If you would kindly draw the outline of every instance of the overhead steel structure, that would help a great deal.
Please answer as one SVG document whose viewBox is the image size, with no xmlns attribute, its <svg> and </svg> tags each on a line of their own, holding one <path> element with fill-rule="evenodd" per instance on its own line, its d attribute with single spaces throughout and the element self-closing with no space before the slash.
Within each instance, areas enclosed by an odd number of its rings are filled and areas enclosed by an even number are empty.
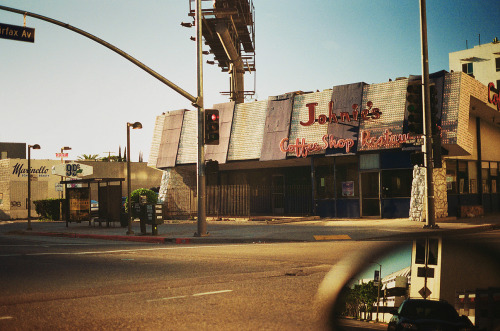
<svg viewBox="0 0 500 331">
<path fill-rule="evenodd" d="M 220 93 L 229 95 L 230 99 L 238 103 L 244 102 L 245 96 L 250 96 L 255 94 L 255 85 L 253 90 L 245 90 L 244 85 L 244 72 L 255 72 L 255 33 L 254 8 L 252 0 L 202 0 L 202 35 L 205 41 L 214 57 L 214 65 L 216 61 L 223 72 L 230 72 L 230 91 Z M 189 16 L 194 17 L 196 9 L 195 0 L 189 0 L 190 6 Z M 184 26 L 191 26 L 195 23 L 180 23 Z"/>
</svg>

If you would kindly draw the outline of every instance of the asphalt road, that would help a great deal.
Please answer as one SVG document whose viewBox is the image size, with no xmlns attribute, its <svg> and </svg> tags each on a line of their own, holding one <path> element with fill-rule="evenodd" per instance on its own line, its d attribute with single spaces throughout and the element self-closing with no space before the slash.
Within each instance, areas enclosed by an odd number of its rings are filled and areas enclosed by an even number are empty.
<svg viewBox="0 0 500 331">
<path fill-rule="evenodd" d="M 314 298 L 319 284 L 332 265 L 342 257 L 344 252 L 355 249 L 369 249 L 377 243 L 343 242 L 255 244 L 213 245 L 155 245 L 78 239 L 0 236 L 0 294 L 0 330 L 21 330 L 36 329 L 47 330 L 136 329 L 163 330 L 214 329 L 237 330 L 274 329 L 301 330 L 315 329 L 319 327 L 314 305 Z"/>
<path fill-rule="evenodd" d="M 337 241 L 302 243 L 275 243 L 192 245 L 164 245 L 82 239 L 0 235 L 0 330 L 236 330 L 321 330 L 321 305 L 317 299 L 318 289 L 333 266 L 350 254 L 368 255 L 388 243 L 376 241 Z M 498 230 L 473 236 L 481 236 L 498 244 Z M 375 326 L 366 324 L 348 326 L 355 329 L 369 329 Z"/>
</svg>

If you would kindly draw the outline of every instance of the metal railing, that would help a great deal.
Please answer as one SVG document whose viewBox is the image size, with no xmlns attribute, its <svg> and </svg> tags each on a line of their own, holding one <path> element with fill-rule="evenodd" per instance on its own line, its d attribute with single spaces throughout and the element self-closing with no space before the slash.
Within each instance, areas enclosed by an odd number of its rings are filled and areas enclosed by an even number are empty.
<svg viewBox="0 0 500 331">
<path fill-rule="evenodd" d="M 215 217 L 246 217 L 264 215 L 293 216 L 303 216 L 312 214 L 311 185 L 289 185 L 282 187 L 277 187 L 270 185 L 253 185 L 243 184 L 241 185 L 227 185 L 207 186 L 206 211 L 208 215 Z M 197 214 L 197 202 L 196 191 L 188 188 L 169 190 L 164 201 L 164 218 L 179 218 L 192 217 Z"/>
</svg>

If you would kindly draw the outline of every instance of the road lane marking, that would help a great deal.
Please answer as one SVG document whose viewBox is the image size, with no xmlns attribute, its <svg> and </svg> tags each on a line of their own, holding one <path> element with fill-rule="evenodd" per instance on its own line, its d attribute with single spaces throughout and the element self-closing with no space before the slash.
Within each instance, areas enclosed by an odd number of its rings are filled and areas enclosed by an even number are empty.
<svg viewBox="0 0 500 331">
<path fill-rule="evenodd" d="M 219 290 L 221 291 L 216 291 L 206 292 L 196 293 L 189 296 L 194 297 L 202 296 L 219 294 L 224 293 L 228 293 L 234 291 L 232 290 Z M 169 300 L 180 299 L 190 297 L 187 295 L 183 295 L 181 296 L 177 296 L 169 297 L 154 299 L 147 300 L 147 302 L 152 302 L 165 301 Z"/>
<path fill-rule="evenodd" d="M 210 295 L 224 293 L 232 292 L 232 290 L 223 290 L 219 291 L 207 292 L 194 294 L 191 296 L 199 296 Z"/>
<path fill-rule="evenodd" d="M 322 240 L 351 240 L 352 238 L 348 235 L 314 235 L 315 240 L 319 241 Z"/>
<path fill-rule="evenodd" d="M 162 298 L 157 299 L 153 299 L 147 300 L 147 302 L 164 301 L 183 298 L 189 297 L 185 295 L 183 296 L 177 296 Z"/>
<path fill-rule="evenodd" d="M 73 252 L 54 252 L 32 253 L 24 253 L 4 254 L 0 254 L 0 257 L 6 257 L 29 256 L 40 256 L 63 255 L 82 255 L 103 254 L 124 253 L 144 251 L 174 250 L 193 249 L 218 248 L 225 247 L 240 247 L 244 246 L 253 245 L 255 244 L 235 244 L 233 245 L 226 245 L 222 246 L 220 245 L 188 246 L 162 247 L 135 249 L 108 250 L 104 251 L 95 251 Z M 273 245 L 271 244 L 260 244 L 263 245 Z"/>
</svg>

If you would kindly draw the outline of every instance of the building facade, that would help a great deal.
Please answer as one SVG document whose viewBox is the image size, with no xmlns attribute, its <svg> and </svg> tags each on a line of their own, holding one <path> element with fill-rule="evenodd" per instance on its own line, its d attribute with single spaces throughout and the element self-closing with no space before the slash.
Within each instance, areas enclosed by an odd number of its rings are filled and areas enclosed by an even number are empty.
<svg viewBox="0 0 500 331">
<path fill-rule="evenodd" d="M 476 46 L 472 48 L 455 52 L 449 54 L 449 66 L 450 71 L 458 72 L 460 71 L 469 75 L 485 85 L 491 83 L 495 84 L 496 89 L 500 88 L 500 42 L 496 37 L 493 42 Z"/>
<path fill-rule="evenodd" d="M 265 215 L 314 215 L 343 218 L 373 217 L 392 218 L 409 216 L 412 193 L 415 153 L 421 150 L 421 135 L 412 131 L 408 108 L 411 102 L 409 86 L 418 84 L 419 77 L 409 77 L 378 84 L 358 83 L 338 86 L 319 92 L 308 93 L 296 92 L 270 97 L 266 100 L 240 104 L 228 103 L 213 105 L 220 113 L 220 144 L 213 146 L 205 146 L 207 185 L 207 214 L 212 215 L 242 216 Z M 435 141 L 443 147 L 434 151 L 436 202 L 437 217 L 460 216 L 463 205 L 487 212 L 498 210 L 498 175 L 500 152 L 492 142 L 500 140 L 500 114 L 497 93 L 464 73 L 443 71 L 430 75 L 434 91 L 435 123 L 440 129 Z M 197 113 L 192 111 L 179 110 L 158 115 L 148 165 L 166 171 L 162 185 L 165 203 L 171 212 L 195 214 L 196 198 Z"/>
<path fill-rule="evenodd" d="M 9 158 L 0 160 L 0 220 L 7 219 L 20 219 L 27 218 L 28 212 L 27 208 L 28 186 L 28 161 L 25 159 L 15 159 Z M 63 196 L 62 187 L 60 184 L 61 176 L 53 174 L 52 167 L 60 164 L 61 160 L 35 160 L 31 159 L 31 209 L 33 217 L 37 217 L 33 201 L 51 198 L 60 198 Z M 133 162 L 131 165 L 131 189 L 134 190 L 140 188 L 151 188 L 160 186 L 162 176 L 162 172 L 148 167 L 146 163 L 142 162 Z M 84 178 L 126 178 L 126 162 L 107 162 L 79 161 L 79 163 L 89 165 L 93 167 L 93 174 Z M 92 187 L 91 194 L 91 199 L 97 200 L 98 194 L 98 187 Z M 124 181 L 122 187 L 122 196 L 127 196 L 127 182 Z"/>
</svg>

